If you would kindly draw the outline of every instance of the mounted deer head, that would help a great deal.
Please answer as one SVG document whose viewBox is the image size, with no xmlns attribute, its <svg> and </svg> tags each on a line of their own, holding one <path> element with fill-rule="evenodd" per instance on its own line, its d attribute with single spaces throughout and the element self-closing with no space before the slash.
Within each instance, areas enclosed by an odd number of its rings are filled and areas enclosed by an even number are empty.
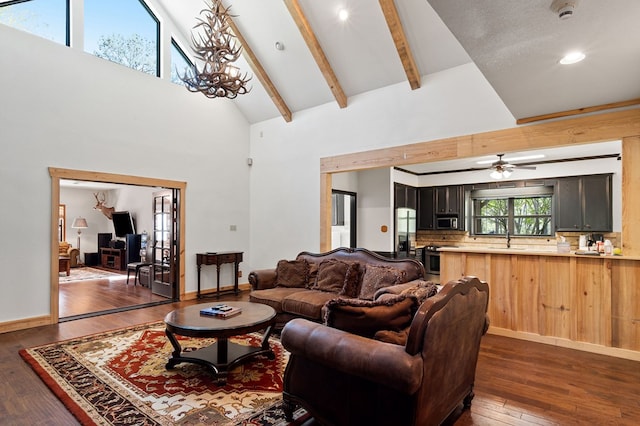
<svg viewBox="0 0 640 426">
<path fill-rule="evenodd" d="M 105 197 L 104 193 L 94 193 L 94 197 L 95 197 L 97 203 L 94 207 L 94 209 L 99 210 L 109 219 L 112 220 L 112 214 L 115 210 L 115 208 L 113 207 L 106 207 L 105 204 L 106 197 Z M 101 195 L 101 197 L 98 196 Z"/>
</svg>

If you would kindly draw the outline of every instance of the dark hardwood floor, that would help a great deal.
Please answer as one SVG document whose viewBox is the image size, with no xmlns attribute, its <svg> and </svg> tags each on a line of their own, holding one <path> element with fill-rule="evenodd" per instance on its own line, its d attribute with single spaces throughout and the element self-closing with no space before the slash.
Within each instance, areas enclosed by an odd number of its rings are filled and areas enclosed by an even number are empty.
<svg viewBox="0 0 640 426">
<path fill-rule="evenodd" d="M 134 286 L 134 279 L 132 275 L 127 285 L 126 272 L 118 277 L 68 282 L 59 284 L 59 314 L 60 318 L 72 317 L 78 315 L 151 303 L 165 301 L 166 298 L 153 294 L 150 289 L 139 284 Z"/>
<path fill-rule="evenodd" d="M 471 409 L 455 414 L 446 422 L 457 426 L 476 425 L 590 425 L 595 424 L 618 425 L 640 425 L 640 363 L 626 360 L 490 335 L 483 337 L 477 372 L 475 395 Z M 0 424 L 23 425 L 73 425 L 78 423 L 21 358 L 17 352 L 22 348 L 62 340 L 131 325 L 160 320 L 175 307 L 198 303 L 191 301 L 157 306 L 8 333 L 0 334 Z M 222 300 L 246 300 L 247 292 L 237 296 L 222 296 Z"/>
</svg>

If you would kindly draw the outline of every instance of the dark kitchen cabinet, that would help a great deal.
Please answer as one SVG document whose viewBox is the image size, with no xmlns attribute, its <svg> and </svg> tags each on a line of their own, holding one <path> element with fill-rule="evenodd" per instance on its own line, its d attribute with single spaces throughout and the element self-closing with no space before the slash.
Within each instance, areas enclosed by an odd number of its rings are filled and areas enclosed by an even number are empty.
<svg viewBox="0 0 640 426">
<path fill-rule="evenodd" d="M 417 207 L 417 188 L 402 184 L 395 183 L 395 208 L 410 208 L 415 210 Z"/>
<path fill-rule="evenodd" d="M 434 191 L 434 187 L 422 187 L 418 191 L 417 227 L 421 230 L 433 230 L 435 227 Z"/>
<path fill-rule="evenodd" d="M 460 184 L 451 186 L 435 187 L 435 198 L 436 214 L 458 214 L 461 212 L 463 203 L 463 188 Z"/>
<path fill-rule="evenodd" d="M 555 231 L 612 232 L 612 174 L 606 174 L 574 177 L 559 178 L 555 188 Z"/>
</svg>

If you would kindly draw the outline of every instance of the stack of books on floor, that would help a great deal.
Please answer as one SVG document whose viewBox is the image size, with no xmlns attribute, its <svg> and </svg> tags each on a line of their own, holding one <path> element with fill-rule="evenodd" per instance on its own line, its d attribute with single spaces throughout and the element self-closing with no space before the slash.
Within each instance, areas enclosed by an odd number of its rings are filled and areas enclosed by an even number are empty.
<svg viewBox="0 0 640 426">
<path fill-rule="evenodd" d="M 226 318 L 240 314 L 242 312 L 242 308 L 231 306 L 224 304 L 219 304 L 208 308 L 201 309 L 199 314 L 204 315 L 213 316 L 221 318 Z"/>
</svg>

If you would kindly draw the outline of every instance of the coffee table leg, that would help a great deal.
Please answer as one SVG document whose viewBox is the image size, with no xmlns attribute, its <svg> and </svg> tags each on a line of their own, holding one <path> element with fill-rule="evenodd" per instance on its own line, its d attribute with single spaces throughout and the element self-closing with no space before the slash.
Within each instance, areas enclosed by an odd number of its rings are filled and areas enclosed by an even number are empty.
<svg viewBox="0 0 640 426">
<path fill-rule="evenodd" d="M 262 349 L 270 352 L 266 353 L 268 359 L 272 360 L 275 359 L 275 355 L 273 351 L 270 346 L 269 342 L 270 334 L 271 336 L 273 330 L 273 326 L 269 325 L 266 330 L 263 336 L 261 346 Z"/>
<path fill-rule="evenodd" d="M 165 333 L 174 349 L 171 357 L 168 361 L 166 365 L 166 369 L 172 369 L 177 363 L 181 362 L 176 359 L 180 357 L 182 349 L 178 341 L 173 334 L 169 330 L 165 330 Z"/>
</svg>

